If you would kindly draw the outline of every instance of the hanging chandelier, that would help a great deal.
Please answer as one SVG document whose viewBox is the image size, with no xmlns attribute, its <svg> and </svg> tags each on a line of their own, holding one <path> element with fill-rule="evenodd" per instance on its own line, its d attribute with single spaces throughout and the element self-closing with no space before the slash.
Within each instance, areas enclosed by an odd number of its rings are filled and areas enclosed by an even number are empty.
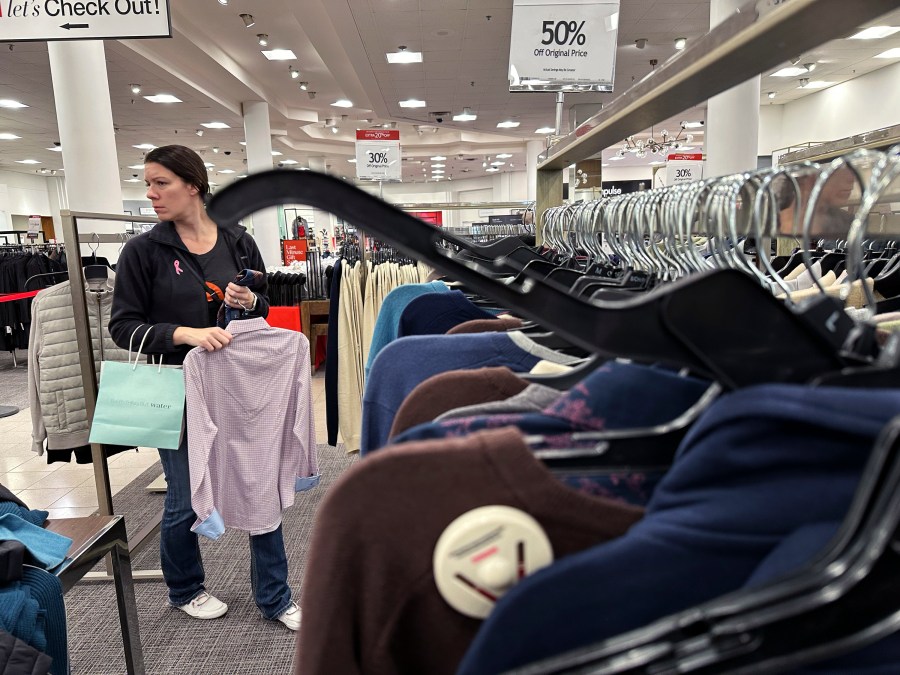
<svg viewBox="0 0 900 675">
<path fill-rule="evenodd" d="M 693 135 L 689 133 L 685 134 L 686 122 L 681 122 L 680 129 L 673 138 L 666 129 L 661 131 L 660 140 L 654 139 L 652 126 L 650 138 L 646 140 L 636 140 L 634 136 L 630 136 L 625 139 L 625 145 L 618 151 L 618 155 L 623 157 L 630 153 L 640 158 L 644 157 L 648 154 L 665 155 L 672 151 L 676 151 L 693 141 Z"/>
</svg>

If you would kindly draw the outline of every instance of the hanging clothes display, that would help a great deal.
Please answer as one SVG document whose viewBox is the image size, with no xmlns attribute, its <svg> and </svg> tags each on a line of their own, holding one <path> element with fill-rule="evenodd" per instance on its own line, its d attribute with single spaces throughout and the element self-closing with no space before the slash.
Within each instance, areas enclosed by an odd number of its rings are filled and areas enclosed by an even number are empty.
<svg viewBox="0 0 900 675">
<path fill-rule="evenodd" d="M 780 178 L 798 190 L 787 167 L 551 209 L 544 217 L 546 246 L 536 250 L 511 241 L 481 246 L 430 228 L 327 176 L 283 177 L 268 190 L 263 176 L 250 177 L 219 195 L 221 212 L 253 212 L 289 195 L 349 218 L 360 211 L 372 215 L 372 229 L 464 286 L 467 301 L 487 311 L 507 311 L 524 322 L 516 331 L 396 336 L 374 354 L 365 386 L 360 461 L 335 483 L 316 520 L 303 604 L 307 613 L 325 611 L 325 620 L 300 627 L 295 672 L 324 670 L 326 645 L 340 645 L 338 669 L 347 673 L 651 672 L 728 672 L 732 661 L 750 673 L 804 666 L 812 672 L 890 672 L 897 669 L 896 615 L 900 600 L 892 590 L 900 562 L 889 543 L 900 529 L 900 416 L 900 335 L 885 332 L 899 292 L 900 253 L 892 239 L 875 248 L 860 243 L 879 199 L 889 200 L 899 164 L 896 151 L 843 157 L 824 167 L 800 167 L 824 182 L 861 156 L 872 172 L 854 172 L 849 204 L 820 210 L 823 191 L 806 200 L 800 256 L 810 273 L 792 286 L 784 280 L 798 265 L 772 259 L 766 238 L 782 230 L 774 183 Z M 539 546 L 530 536 L 511 546 L 503 533 L 517 531 L 496 514 L 465 525 L 467 536 L 441 544 L 474 509 L 493 504 L 511 507 L 536 521 L 554 555 L 532 572 L 527 563 Z M 436 402 L 442 377 L 504 365 L 523 381 L 499 402 L 460 387 L 449 410 Z M 561 526 L 584 523 L 564 505 L 587 497 L 633 515 L 629 524 L 583 505 L 578 514 L 625 527 L 597 533 L 584 547 L 557 545 Z M 832 250 L 821 250 L 810 241 L 826 227 L 844 227 Z M 510 410 L 478 410 L 522 395 L 534 384 L 535 402 L 514 401 Z M 554 485 L 555 512 L 530 486 Z M 460 594 L 489 606 L 482 615 L 461 608 Z M 853 209 L 854 216 L 818 222 L 835 208 Z M 410 330 L 430 330 L 411 315 Z M 548 364 L 561 373 L 535 374 Z M 841 604 L 857 610 L 841 619 Z"/>
</svg>

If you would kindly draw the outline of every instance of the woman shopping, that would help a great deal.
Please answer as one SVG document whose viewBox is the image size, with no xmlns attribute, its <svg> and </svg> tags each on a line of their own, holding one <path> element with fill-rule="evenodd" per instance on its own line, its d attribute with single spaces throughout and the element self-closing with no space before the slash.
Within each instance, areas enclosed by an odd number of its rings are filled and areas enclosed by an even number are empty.
<svg viewBox="0 0 900 675">
<path fill-rule="evenodd" d="M 200 347 L 210 352 L 227 349 L 234 336 L 216 323 L 221 305 L 243 311 L 246 317 L 266 317 L 269 309 L 264 272 L 255 291 L 232 282 L 241 270 L 265 270 L 264 262 L 252 237 L 240 226 L 220 227 L 206 214 L 205 203 L 209 193 L 208 173 L 200 156 L 188 147 L 172 145 L 156 148 L 146 155 L 144 168 L 147 194 L 160 221 L 148 232 L 131 239 L 124 248 L 117 264 L 117 281 L 109 330 L 116 344 L 126 349 L 132 336 L 139 343 L 146 333 L 145 352 L 163 356 L 166 365 L 182 364 L 191 348 Z M 168 602 L 196 619 L 213 619 L 225 614 L 228 606 L 207 591 L 198 538 L 192 527 L 197 519 L 192 507 L 186 432 L 178 450 L 158 450 L 168 487 L 161 526 L 161 566 L 168 589 Z M 251 584 L 257 605 L 265 619 L 278 620 L 293 631 L 300 626 L 300 613 L 287 582 L 287 561 L 281 525 L 272 531 L 250 536 L 251 562 Z"/>
</svg>

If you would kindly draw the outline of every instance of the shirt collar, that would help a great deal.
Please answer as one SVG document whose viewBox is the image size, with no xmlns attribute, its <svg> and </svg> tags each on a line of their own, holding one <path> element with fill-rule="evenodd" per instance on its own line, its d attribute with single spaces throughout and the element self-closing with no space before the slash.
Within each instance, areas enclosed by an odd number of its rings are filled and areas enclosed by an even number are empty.
<svg viewBox="0 0 900 675">
<path fill-rule="evenodd" d="M 233 320 L 226 325 L 226 330 L 233 335 L 263 330 L 270 327 L 265 318 L 259 317 L 255 317 L 257 318 Z"/>
</svg>

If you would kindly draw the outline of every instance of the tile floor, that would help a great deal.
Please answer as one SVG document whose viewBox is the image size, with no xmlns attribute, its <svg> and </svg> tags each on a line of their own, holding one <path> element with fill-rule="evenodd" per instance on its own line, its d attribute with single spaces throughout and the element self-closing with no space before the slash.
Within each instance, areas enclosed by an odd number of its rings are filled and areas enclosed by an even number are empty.
<svg viewBox="0 0 900 675">
<path fill-rule="evenodd" d="M 48 509 L 51 518 L 78 517 L 92 514 L 98 505 L 92 464 L 58 463 L 46 464 L 46 457 L 36 455 L 31 449 L 31 418 L 29 409 L 22 409 L 15 415 L 0 419 L 0 482 L 22 499 L 31 509 Z M 136 451 L 123 452 L 108 459 L 111 492 L 113 496 L 158 460 L 158 450 L 142 448 Z M 318 440 L 320 444 L 326 442 L 324 369 L 313 376 L 312 389 Z"/>
</svg>

